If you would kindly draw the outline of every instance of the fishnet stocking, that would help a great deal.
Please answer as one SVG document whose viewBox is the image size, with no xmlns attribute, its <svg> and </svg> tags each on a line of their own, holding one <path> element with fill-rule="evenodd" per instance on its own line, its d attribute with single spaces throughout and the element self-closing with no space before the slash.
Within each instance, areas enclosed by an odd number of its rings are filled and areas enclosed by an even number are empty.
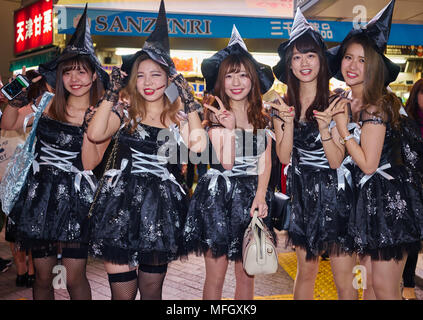
<svg viewBox="0 0 423 320">
<path fill-rule="evenodd" d="M 140 293 L 140 300 L 162 300 L 162 290 L 163 284 L 166 274 L 166 269 L 164 272 L 158 273 L 144 272 L 146 271 L 138 270 L 138 285 Z"/>
<path fill-rule="evenodd" d="M 66 284 L 69 295 L 71 300 L 92 300 L 90 285 L 86 276 L 86 267 L 87 259 L 62 258 L 62 265 L 66 268 L 67 274 Z"/>
<path fill-rule="evenodd" d="M 136 270 L 132 270 L 132 271 L 120 273 L 108 274 L 109 278 L 109 284 L 110 284 L 112 300 L 135 300 L 137 292 L 137 277 Z"/>
<path fill-rule="evenodd" d="M 53 267 L 57 264 L 57 260 L 56 256 L 48 256 L 50 257 L 38 258 L 33 259 L 36 272 L 36 278 L 33 287 L 33 300 L 54 300 L 54 290 L 52 284 L 53 279 L 54 275 L 52 272 Z"/>
</svg>

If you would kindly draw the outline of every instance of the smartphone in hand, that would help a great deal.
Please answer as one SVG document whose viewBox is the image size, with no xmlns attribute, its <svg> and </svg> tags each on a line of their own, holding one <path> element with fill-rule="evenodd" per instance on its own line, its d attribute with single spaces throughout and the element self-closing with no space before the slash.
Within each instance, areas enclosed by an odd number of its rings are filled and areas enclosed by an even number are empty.
<svg viewBox="0 0 423 320">
<path fill-rule="evenodd" d="M 21 93 L 24 88 L 28 88 L 30 84 L 29 80 L 24 76 L 20 74 L 13 80 L 13 81 L 5 85 L 0 89 L 3 94 L 9 101 L 12 100 Z"/>
</svg>

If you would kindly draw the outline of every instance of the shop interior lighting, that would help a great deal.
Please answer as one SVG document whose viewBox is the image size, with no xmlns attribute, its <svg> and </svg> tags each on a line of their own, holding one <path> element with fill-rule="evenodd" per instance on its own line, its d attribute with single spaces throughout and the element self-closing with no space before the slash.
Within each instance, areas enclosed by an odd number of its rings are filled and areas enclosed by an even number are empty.
<svg viewBox="0 0 423 320">
<path fill-rule="evenodd" d="M 115 54 L 121 56 L 130 55 L 135 53 L 140 49 L 136 48 L 123 48 L 118 47 L 115 51 Z"/>
<path fill-rule="evenodd" d="M 171 50 L 171 56 L 185 59 L 190 58 L 195 58 L 201 61 L 212 56 L 217 51 L 208 51 L 186 50 Z M 272 67 L 278 63 L 279 57 L 277 53 L 265 53 L 251 52 L 254 58 L 261 63 L 266 64 Z"/>
<path fill-rule="evenodd" d="M 177 57 L 183 59 L 187 59 L 192 58 L 197 59 L 201 61 L 212 56 L 216 51 L 210 51 L 188 50 L 171 50 L 171 57 Z M 263 53 L 254 52 L 250 53 L 255 57 L 255 59 L 261 63 L 267 64 L 272 67 L 278 63 L 279 57 L 277 53 Z M 140 48 L 129 48 L 117 47 L 115 53 L 115 54 L 120 56 L 124 55 L 128 55 L 136 53 Z"/>
<path fill-rule="evenodd" d="M 407 59 L 402 57 L 393 57 L 392 56 L 391 61 L 397 64 L 405 64 L 407 61 Z"/>
</svg>

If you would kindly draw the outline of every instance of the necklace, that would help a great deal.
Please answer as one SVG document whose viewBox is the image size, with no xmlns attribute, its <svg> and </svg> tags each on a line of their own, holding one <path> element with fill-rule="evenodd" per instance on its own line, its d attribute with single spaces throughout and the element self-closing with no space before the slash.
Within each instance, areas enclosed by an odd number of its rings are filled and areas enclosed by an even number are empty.
<svg viewBox="0 0 423 320">
<path fill-rule="evenodd" d="M 151 114 L 147 114 L 147 116 L 150 120 L 155 121 L 161 116 L 157 114 L 153 116 Z"/>
</svg>

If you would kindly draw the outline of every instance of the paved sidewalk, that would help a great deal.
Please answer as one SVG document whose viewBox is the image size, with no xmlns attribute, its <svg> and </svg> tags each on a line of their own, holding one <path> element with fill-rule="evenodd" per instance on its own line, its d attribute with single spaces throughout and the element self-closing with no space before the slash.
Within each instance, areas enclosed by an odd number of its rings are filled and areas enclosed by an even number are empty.
<svg viewBox="0 0 423 320">
<path fill-rule="evenodd" d="M 170 264 L 168 270 L 164 283 L 163 294 L 163 299 L 168 300 L 200 300 L 202 296 L 202 291 L 205 274 L 205 270 L 203 257 L 198 257 L 191 254 L 186 262 L 175 261 Z M 264 300 L 288 300 L 292 299 L 293 286 L 292 269 L 290 274 L 280 266 L 276 274 L 268 275 L 264 275 L 256 276 L 255 285 L 255 299 Z M 110 300 L 110 291 L 106 273 L 104 269 L 103 263 L 99 260 L 89 258 L 87 269 L 87 274 L 91 287 L 93 300 Z M 16 269 L 13 264 L 8 271 L 4 273 L 0 273 L 0 300 L 32 300 L 32 288 L 19 288 L 15 286 L 16 273 Z M 234 297 L 235 286 L 234 265 L 230 262 L 225 280 L 223 291 L 223 299 L 231 299 Z M 11 254 L 9 244 L 4 241 L 4 231 L 0 233 L 0 257 L 5 258 L 10 258 Z M 420 253 L 416 276 L 417 284 L 423 286 L 423 255 Z M 278 233 L 278 253 L 292 252 L 291 248 L 285 248 L 285 233 Z M 69 300 L 68 292 L 65 289 L 55 290 L 56 300 Z M 416 292 L 418 300 L 423 300 L 423 291 L 420 287 L 416 287 Z M 328 273 L 326 277 L 332 277 Z"/>
<path fill-rule="evenodd" d="M 164 282 L 163 295 L 163 299 L 168 300 L 198 300 L 202 298 L 202 291 L 204 280 L 205 270 L 203 257 L 198 257 L 195 255 L 190 255 L 187 261 L 174 261 L 169 265 L 167 274 Z M 255 295 L 257 299 L 283 299 L 290 298 L 293 288 L 293 279 L 279 266 L 277 273 L 270 275 L 257 276 L 255 283 Z M 89 258 L 87 266 L 87 276 L 91 286 L 93 300 L 110 300 L 110 291 L 106 273 L 104 269 L 103 264 L 100 260 Z M 16 271 L 15 266 L 13 265 L 6 273 L 0 273 L 0 300 L 16 300 L 23 299 L 32 300 L 32 289 L 15 287 Z M 234 264 L 230 262 L 225 280 L 223 291 L 223 299 L 231 299 L 234 297 L 235 285 Z M 8 243 L 4 241 L 4 231 L 0 233 L 0 257 L 5 258 L 10 258 L 11 254 Z M 58 300 L 69 300 L 69 295 L 65 289 L 55 290 L 55 298 Z M 283 234 L 280 234 L 278 251 L 283 252 L 291 251 L 283 248 L 285 242 Z"/>
</svg>

